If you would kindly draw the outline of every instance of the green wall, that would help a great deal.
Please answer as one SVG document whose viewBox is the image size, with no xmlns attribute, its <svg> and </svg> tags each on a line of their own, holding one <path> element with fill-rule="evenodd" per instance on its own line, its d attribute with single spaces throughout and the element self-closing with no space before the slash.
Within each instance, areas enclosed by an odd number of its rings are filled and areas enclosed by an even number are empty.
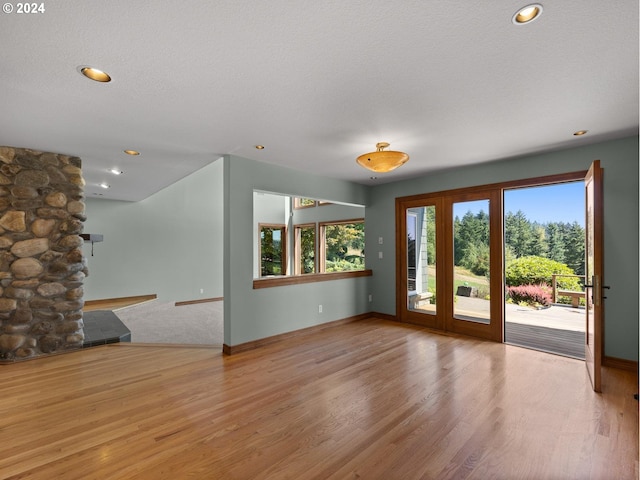
<svg viewBox="0 0 640 480">
<path fill-rule="evenodd" d="M 367 300 L 369 277 L 364 277 L 290 286 L 253 290 L 254 223 L 252 214 L 254 190 L 286 194 L 363 205 L 367 203 L 368 187 L 333 179 L 314 176 L 304 172 L 265 164 L 234 156 L 224 156 L 224 299 L 224 343 L 231 346 L 368 312 L 371 308 Z M 323 304 L 323 313 L 318 313 L 318 307 Z"/>
<path fill-rule="evenodd" d="M 531 156 L 438 172 L 414 179 L 373 187 L 367 209 L 366 233 L 367 237 L 366 250 L 369 254 L 367 267 L 372 269 L 371 288 L 373 295 L 372 311 L 396 315 L 395 290 L 395 198 L 411 195 L 575 171 L 586 170 L 593 160 L 599 159 L 604 170 L 604 199 L 605 284 L 611 286 L 605 305 L 605 352 L 607 356 L 637 361 L 639 302 L 638 281 L 639 275 L 638 210 L 638 136 L 558 152 Z M 383 260 L 370 253 L 383 250 Z M 384 245 L 378 245 L 378 237 L 383 237 Z"/>
<path fill-rule="evenodd" d="M 222 236 L 223 216 L 222 197 L 223 161 L 218 160 L 140 202 L 133 202 L 87 199 L 87 216 L 84 232 L 104 234 L 104 242 L 94 244 L 94 256 L 91 256 L 91 245 L 85 242 L 84 253 L 87 258 L 90 274 L 85 280 L 85 300 L 156 294 L 161 301 L 182 301 L 223 296 L 222 266 L 223 246 Z"/>
</svg>

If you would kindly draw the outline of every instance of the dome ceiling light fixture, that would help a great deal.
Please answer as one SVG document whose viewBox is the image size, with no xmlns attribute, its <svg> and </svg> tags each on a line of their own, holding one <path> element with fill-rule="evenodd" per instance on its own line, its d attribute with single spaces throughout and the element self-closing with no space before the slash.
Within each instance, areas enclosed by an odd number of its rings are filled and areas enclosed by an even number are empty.
<svg viewBox="0 0 640 480">
<path fill-rule="evenodd" d="M 387 151 L 383 149 L 389 147 L 390 144 L 386 142 L 380 142 L 376 144 L 377 151 L 368 153 L 361 155 L 356 159 L 357 163 L 363 167 L 378 173 L 384 173 L 389 172 L 403 165 L 409 160 L 409 156 L 405 153 L 397 151 Z"/>
<path fill-rule="evenodd" d="M 540 17 L 541 13 L 542 15 L 543 8 L 541 4 L 530 4 L 520 9 L 516 12 L 512 18 L 512 22 L 516 25 L 522 25 L 530 23 Z"/>
<path fill-rule="evenodd" d="M 80 73 L 86 77 L 92 80 L 103 83 L 107 83 L 111 81 L 111 76 L 105 72 L 101 70 L 89 66 L 85 66 L 79 68 Z"/>
</svg>

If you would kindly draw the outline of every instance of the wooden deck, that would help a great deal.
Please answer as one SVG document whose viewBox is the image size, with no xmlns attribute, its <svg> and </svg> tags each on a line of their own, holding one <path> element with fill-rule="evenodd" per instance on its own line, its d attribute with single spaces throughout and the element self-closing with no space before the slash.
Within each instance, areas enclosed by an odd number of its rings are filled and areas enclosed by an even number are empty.
<svg viewBox="0 0 640 480">
<path fill-rule="evenodd" d="M 505 343 L 546 352 L 584 360 L 585 356 L 584 347 L 584 309 L 573 308 L 555 305 L 548 309 L 540 310 L 509 304 L 505 304 Z M 464 297 L 457 297 L 456 312 L 456 318 L 481 323 L 489 323 L 489 302 L 483 299 Z M 431 314 L 435 312 L 435 305 L 418 305 L 415 309 Z"/>
<path fill-rule="evenodd" d="M 585 344 L 584 332 L 567 330 L 509 322 L 505 322 L 505 343 L 550 353 L 557 354 L 574 358 L 584 360 L 585 356 L 584 344 Z"/>
<path fill-rule="evenodd" d="M 602 395 L 592 392 L 583 362 L 492 342 L 435 333 L 416 327 L 372 318 L 318 331 L 228 357 L 214 349 L 117 343 L 0 367 L 0 471 L 4 480 L 31 479 L 287 479 L 489 479 L 635 479 L 637 474 L 638 432 L 637 378 L 634 373 L 604 368 Z"/>
</svg>

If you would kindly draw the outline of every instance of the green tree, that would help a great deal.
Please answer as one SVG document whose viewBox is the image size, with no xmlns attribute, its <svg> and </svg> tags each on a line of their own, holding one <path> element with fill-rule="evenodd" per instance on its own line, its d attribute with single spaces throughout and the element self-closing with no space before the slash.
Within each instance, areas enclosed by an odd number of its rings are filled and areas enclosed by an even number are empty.
<svg viewBox="0 0 640 480">
<path fill-rule="evenodd" d="M 521 257 L 529 255 L 534 241 L 534 237 L 531 224 L 522 210 L 518 210 L 516 214 L 509 212 L 505 215 L 505 221 L 504 225 L 505 235 L 505 243 L 509 246 L 516 257 Z"/>
<path fill-rule="evenodd" d="M 548 250 L 547 257 L 561 263 L 565 263 L 565 248 L 564 235 L 562 227 L 560 224 L 553 222 L 546 225 L 546 233 L 548 245 Z"/>
<path fill-rule="evenodd" d="M 576 220 L 571 224 L 565 224 L 566 228 L 565 239 L 565 263 L 576 272 L 577 275 L 584 275 L 585 271 L 584 267 L 585 257 L 585 230 Z"/>
<path fill-rule="evenodd" d="M 282 264 L 283 243 L 282 234 L 285 229 L 270 227 L 262 227 L 260 234 L 261 236 L 261 276 L 276 275 L 283 275 Z"/>
<path fill-rule="evenodd" d="M 574 275 L 576 273 L 568 266 L 544 257 L 527 256 L 518 258 L 507 263 L 505 270 L 505 282 L 507 286 L 534 285 L 545 284 L 550 286 L 552 283 L 552 274 Z M 558 277 L 557 281 L 559 288 L 563 289 L 580 291 L 580 287 L 579 280 L 575 277 Z"/>
<path fill-rule="evenodd" d="M 306 227 L 300 229 L 301 257 L 301 272 L 306 274 L 307 273 L 315 273 L 315 227 Z"/>
<path fill-rule="evenodd" d="M 469 210 L 460 221 L 457 216 L 454 221 L 454 263 L 461 266 L 464 256 L 469 257 L 471 253 L 480 251 L 481 246 L 489 246 L 489 215 L 482 210 L 475 215 Z"/>
<path fill-rule="evenodd" d="M 355 257 L 364 257 L 364 222 L 357 223 L 342 224 L 326 225 L 325 230 L 326 254 L 326 260 L 331 261 L 344 260 L 346 256 Z"/>
<path fill-rule="evenodd" d="M 526 254 L 528 255 L 539 256 L 547 257 L 548 247 L 545 228 L 537 223 L 535 224 L 530 224 L 529 227 L 531 230 L 531 239 L 528 250 Z"/>
<path fill-rule="evenodd" d="M 464 254 L 461 260 L 460 265 L 468 269 L 476 275 L 485 276 L 489 274 L 490 268 L 490 248 L 488 244 L 478 243 L 469 243 L 465 249 Z"/>
</svg>

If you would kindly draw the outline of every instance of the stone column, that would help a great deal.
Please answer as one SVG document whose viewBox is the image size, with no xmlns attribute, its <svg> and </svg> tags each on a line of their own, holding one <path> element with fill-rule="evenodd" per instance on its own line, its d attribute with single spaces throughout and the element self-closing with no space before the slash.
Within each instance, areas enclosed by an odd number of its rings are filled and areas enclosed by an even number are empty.
<svg viewBox="0 0 640 480">
<path fill-rule="evenodd" d="M 80 236 L 85 219 L 84 188 L 80 158 L 13 147 L 0 147 L 0 364 L 80 348 L 84 339 L 82 312 L 83 304 L 83 280 L 87 273 L 86 262 L 82 250 L 83 241 Z"/>
</svg>

